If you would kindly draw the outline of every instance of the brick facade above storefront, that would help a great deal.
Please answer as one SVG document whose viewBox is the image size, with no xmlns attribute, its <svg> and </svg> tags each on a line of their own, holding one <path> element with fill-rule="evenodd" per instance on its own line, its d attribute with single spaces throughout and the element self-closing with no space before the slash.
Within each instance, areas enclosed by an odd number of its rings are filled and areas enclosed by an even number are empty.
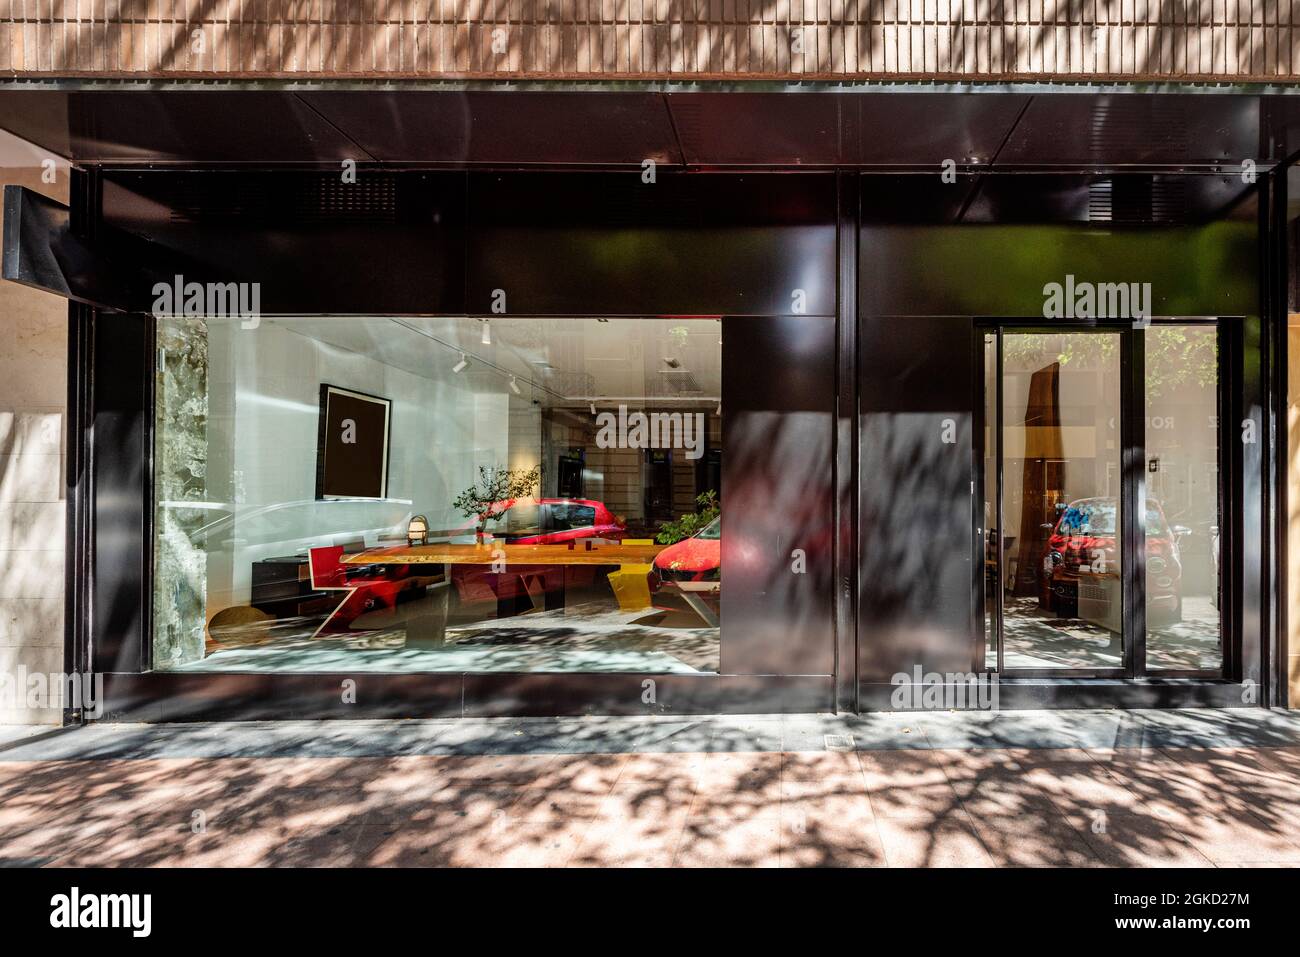
<svg viewBox="0 0 1300 957">
<path fill-rule="evenodd" d="M 972 81 L 1069 80 L 1265 82 L 1293 80 L 1300 72 L 1300 0 L 778 0 L 497 0 L 393 0 L 282 2 L 267 0 L 112 0 L 96 4 L 57 0 L 11 2 L 0 25 L 0 70 L 18 77 L 99 75 L 109 77 L 245 77 L 442 79 L 539 78 L 914 80 Z"/>
</svg>

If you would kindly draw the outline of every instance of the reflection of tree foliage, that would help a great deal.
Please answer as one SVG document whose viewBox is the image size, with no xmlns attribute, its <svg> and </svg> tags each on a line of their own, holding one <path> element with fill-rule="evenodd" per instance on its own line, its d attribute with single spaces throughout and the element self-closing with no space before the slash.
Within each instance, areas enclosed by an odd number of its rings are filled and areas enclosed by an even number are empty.
<svg viewBox="0 0 1300 957">
<path fill-rule="evenodd" d="M 1186 384 L 1191 384 L 1201 389 L 1212 388 L 1217 384 L 1217 336 L 1214 327 L 1152 326 L 1146 333 L 1145 375 L 1147 396 L 1151 398 L 1164 396 L 1165 392 Z"/>
<path fill-rule="evenodd" d="M 1214 327 L 1168 326 L 1153 325 L 1145 331 L 1145 373 L 1147 398 L 1157 398 L 1181 386 L 1190 384 L 1200 388 L 1213 388 L 1217 381 L 1217 336 Z M 1007 369 L 1035 370 L 1053 362 L 1079 370 L 1101 369 L 1114 360 L 1119 347 L 1118 335 L 1090 334 L 1017 333 L 1003 336 L 1004 364 Z"/>
<path fill-rule="evenodd" d="M 1080 370 L 1101 368 L 1114 359 L 1118 349 L 1119 337 L 1112 334 L 1092 334 L 1016 333 L 1003 336 L 1004 366 L 1012 370 L 1032 371 L 1054 362 Z"/>
</svg>

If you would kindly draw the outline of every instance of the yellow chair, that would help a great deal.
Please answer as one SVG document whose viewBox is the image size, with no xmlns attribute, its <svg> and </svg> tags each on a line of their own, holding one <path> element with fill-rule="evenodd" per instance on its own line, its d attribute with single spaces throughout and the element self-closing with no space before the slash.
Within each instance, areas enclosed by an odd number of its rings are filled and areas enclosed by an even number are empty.
<svg viewBox="0 0 1300 957">
<path fill-rule="evenodd" d="M 607 576 L 622 611 L 635 611 L 652 607 L 647 577 L 652 569 L 652 564 L 626 564 L 620 566 L 618 571 L 611 573 Z M 623 539 L 623 545 L 654 545 L 653 539 Z"/>
</svg>

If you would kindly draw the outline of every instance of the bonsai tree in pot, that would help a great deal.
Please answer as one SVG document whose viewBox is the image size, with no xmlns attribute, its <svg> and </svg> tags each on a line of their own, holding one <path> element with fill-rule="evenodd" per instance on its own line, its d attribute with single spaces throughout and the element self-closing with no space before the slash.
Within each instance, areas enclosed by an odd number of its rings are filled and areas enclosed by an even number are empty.
<svg viewBox="0 0 1300 957">
<path fill-rule="evenodd" d="M 531 497 L 540 480 L 540 465 L 529 469 L 510 469 L 502 466 L 493 468 L 479 466 L 479 481 L 460 494 L 453 502 L 453 507 L 466 517 L 476 520 L 476 540 L 479 545 L 484 544 L 487 522 L 502 518 L 522 498 Z"/>
</svg>

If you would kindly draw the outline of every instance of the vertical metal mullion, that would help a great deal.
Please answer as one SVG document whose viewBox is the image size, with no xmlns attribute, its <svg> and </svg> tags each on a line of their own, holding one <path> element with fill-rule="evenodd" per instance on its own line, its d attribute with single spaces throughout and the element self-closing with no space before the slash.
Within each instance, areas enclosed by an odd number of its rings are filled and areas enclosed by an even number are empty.
<svg viewBox="0 0 1300 957">
<path fill-rule="evenodd" d="M 1289 373 L 1288 368 L 1288 330 L 1291 301 L 1292 254 L 1289 228 L 1290 166 L 1274 170 L 1266 180 L 1270 220 L 1264 242 L 1270 269 L 1264 272 L 1269 278 L 1265 294 L 1269 386 L 1266 405 L 1269 417 L 1267 430 L 1268 452 L 1263 479 L 1270 522 L 1267 528 L 1268 560 L 1267 619 L 1263 640 L 1265 686 L 1259 704 L 1276 707 L 1297 706 L 1291 701 L 1287 667 L 1294 649 L 1288 647 L 1288 603 L 1287 584 L 1289 575 L 1288 522 L 1289 511 L 1288 490 L 1289 459 L 1288 434 Z"/>
<path fill-rule="evenodd" d="M 1219 530 L 1219 555 L 1217 579 L 1214 586 L 1217 590 L 1221 652 L 1219 677 L 1230 677 L 1235 673 L 1237 657 L 1234 649 L 1239 631 L 1232 613 L 1234 589 L 1232 584 L 1234 563 L 1230 560 L 1236 538 L 1233 532 L 1234 522 L 1232 512 L 1233 502 L 1237 500 L 1235 489 L 1235 470 L 1229 444 L 1224 438 L 1232 434 L 1227 427 L 1232 421 L 1232 384 L 1235 380 L 1230 371 L 1238 354 L 1228 326 L 1221 317 L 1216 323 L 1216 414 L 1218 419 L 1216 433 L 1216 457 L 1218 473 L 1216 477 L 1216 524 Z"/>
<path fill-rule="evenodd" d="M 139 662 L 141 671 L 151 671 L 153 667 L 155 613 L 155 561 L 157 490 L 156 462 L 155 453 L 156 448 L 158 364 L 158 319 L 148 314 L 146 321 L 148 332 L 146 339 L 147 357 L 143 364 L 146 377 L 144 388 L 146 412 L 144 427 L 146 437 L 144 458 L 145 474 L 145 506 L 143 515 L 142 542 L 143 546 L 142 637 Z"/>
<path fill-rule="evenodd" d="M 995 634 L 997 670 L 1000 675 L 1005 673 L 1004 656 L 1004 645 L 1005 545 L 1005 529 L 1003 509 L 1003 453 L 1002 446 L 1004 422 L 1003 403 L 1003 329 L 1000 324 L 996 330 L 996 368 L 994 388 L 996 410 L 994 435 L 992 441 L 995 457 L 995 509 L 998 531 L 998 543 L 996 553 L 996 565 Z"/>
<path fill-rule="evenodd" d="M 94 504 L 93 471 L 93 355 L 96 310 L 91 306 L 70 302 L 68 306 L 67 407 L 65 414 L 65 493 L 64 652 L 65 672 L 87 674 L 96 669 L 91 643 L 93 607 L 93 526 Z M 69 170 L 70 226 L 72 233 L 84 239 L 92 239 L 98 223 L 98 171 L 87 171 L 74 167 Z M 63 724 L 84 724 L 87 719 L 83 709 L 63 704 Z"/>
<path fill-rule="evenodd" d="M 973 549 L 974 572 L 972 581 L 975 620 L 977 624 L 975 639 L 972 672 L 981 674 L 987 670 L 988 632 L 987 623 L 989 610 L 985 598 L 987 587 L 987 546 L 989 529 L 985 525 L 986 480 L 984 464 L 988 454 L 985 438 L 988 432 L 986 417 L 987 374 L 985 340 L 988 331 L 977 322 L 972 322 L 972 361 L 974 365 L 972 396 L 972 482 L 973 526 L 975 530 Z"/>
<path fill-rule="evenodd" d="M 91 670 L 89 635 L 91 582 L 89 517 L 93 502 L 89 456 L 92 418 L 90 413 L 92 329 L 92 307 L 70 301 L 68 309 L 67 402 L 66 424 L 65 483 L 66 528 L 65 533 L 64 670 L 68 674 L 88 674 Z M 64 725 L 86 723 L 83 711 L 64 702 Z"/>
<path fill-rule="evenodd" d="M 1146 555 L 1145 516 L 1146 512 L 1145 395 L 1145 330 L 1132 328 L 1121 333 L 1121 478 L 1122 579 L 1124 669 L 1129 678 L 1146 675 Z"/>
<path fill-rule="evenodd" d="M 1244 317 L 1221 327 L 1221 358 L 1219 368 L 1221 394 L 1219 439 L 1221 472 L 1219 483 L 1223 496 L 1220 520 L 1220 626 L 1223 631 L 1223 675 L 1230 680 L 1241 680 L 1242 674 L 1244 624 L 1242 610 L 1244 520 L 1243 443 L 1238 440 L 1240 423 L 1245 414 L 1239 397 L 1243 394 Z"/>
<path fill-rule="evenodd" d="M 838 286 L 834 476 L 835 497 L 834 546 L 835 615 L 833 708 L 837 713 L 842 710 L 858 711 L 857 603 L 859 599 L 857 538 L 858 534 L 858 456 L 859 430 L 858 401 L 858 308 L 857 304 L 859 215 L 859 182 L 857 174 L 839 173 L 837 179 Z"/>
</svg>

